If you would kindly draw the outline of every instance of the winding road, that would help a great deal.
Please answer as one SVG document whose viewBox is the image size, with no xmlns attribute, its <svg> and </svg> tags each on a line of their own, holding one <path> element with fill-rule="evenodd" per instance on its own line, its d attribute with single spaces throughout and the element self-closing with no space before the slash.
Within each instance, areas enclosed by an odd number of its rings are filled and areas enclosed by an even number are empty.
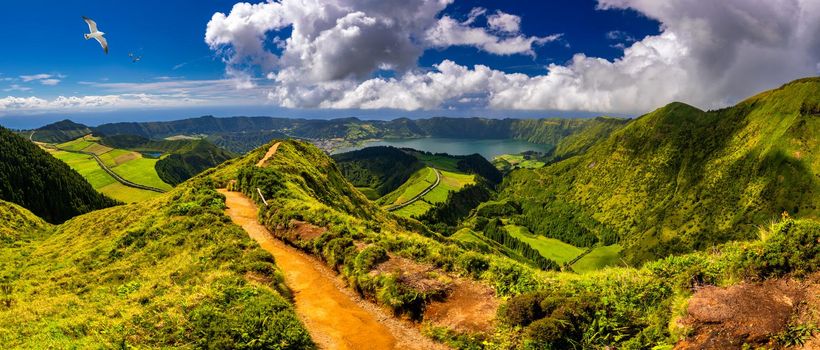
<svg viewBox="0 0 820 350">
<path fill-rule="evenodd" d="M 416 201 L 420 199 L 431 191 L 440 184 L 441 180 L 441 175 L 439 170 L 435 168 L 430 168 L 433 169 L 436 175 L 436 181 L 432 184 L 426 188 L 420 193 L 409 200 L 402 203 L 385 208 L 385 210 L 390 211 L 395 211 L 410 205 Z"/>
</svg>

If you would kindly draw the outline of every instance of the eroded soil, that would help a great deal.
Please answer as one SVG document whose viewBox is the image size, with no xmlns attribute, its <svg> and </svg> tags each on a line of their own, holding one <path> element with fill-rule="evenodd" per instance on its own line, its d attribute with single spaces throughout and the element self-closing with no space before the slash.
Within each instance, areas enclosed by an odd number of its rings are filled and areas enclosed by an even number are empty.
<svg viewBox="0 0 820 350">
<path fill-rule="evenodd" d="M 745 343 L 760 346 L 776 346 L 771 338 L 786 330 L 793 323 L 805 324 L 817 322 L 820 318 L 820 300 L 817 293 L 820 292 L 820 274 L 816 274 L 805 280 L 801 281 L 786 278 L 769 280 L 758 283 L 744 283 L 724 288 L 708 286 L 697 291 L 690 299 L 686 316 L 680 321 L 681 325 L 692 329 L 692 334 L 677 344 L 676 349 L 742 349 Z M 803 349 L 815 349 L 818 345 L 816 335 Z"/>
</svg>

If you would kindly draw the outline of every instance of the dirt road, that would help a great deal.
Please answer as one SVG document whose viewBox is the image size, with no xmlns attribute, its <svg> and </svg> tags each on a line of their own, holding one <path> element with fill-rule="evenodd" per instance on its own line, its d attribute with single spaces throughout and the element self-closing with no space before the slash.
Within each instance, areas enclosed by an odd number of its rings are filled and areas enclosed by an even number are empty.
<svg viewBox="0 0 820 350">
<path fill-rule="evenodd" d="M 257 221 L 257 209 L 254 203 L 240 192 L 229 192 L 223 189 L 218 191 L 226 196 L 227 214 L 267 251 L 273 255 L 277 265 L 284 271 L 286 283 L 294 292 L 297 313 L 305 324 L 314 340 L 322 349 L 434 349 L 443 347 L 420 335 L 418 330 L 388 316 L 384 311 L 365 301 L 359 300 L 350 292 L 345 290 L 332 271 L 310 256 L 291 247 L 274 238 L 268 230 Z"/>
<path fill-rule="evenodd" d="M 281 143 L 282 142 L 277 142 L 271 146 L 262 159 L 259 160 L 256 165 L 258 167 L 262 167 L 266 163 L 268 159 L 272 157 L 276 152 Z"/>
</svg>

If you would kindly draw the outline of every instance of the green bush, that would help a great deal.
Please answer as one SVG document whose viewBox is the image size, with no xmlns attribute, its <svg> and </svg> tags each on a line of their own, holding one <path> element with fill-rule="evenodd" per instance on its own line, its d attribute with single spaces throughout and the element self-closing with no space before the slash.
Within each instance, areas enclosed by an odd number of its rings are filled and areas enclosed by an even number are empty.
<svg viewBox="0 0 820 350">
<path fill-rule="evenodd" d="M 545 316 L 544 312 L 541 307 L 541 301 L 542 295 L 538 293 L 527 293 L 511 298 L 501 310 L 501 318 L 507 323 L 514 326 L 526 326 L 533 322 L 542 318 Z"/>
<path fill-rule="evenodd" d="M 467 252 L 460 255 L 456 260 L 456 266 L 462 271 L 473 277 L 477 278 L 490 267 L 490 261 L 485 255 L 473 252 Z"/>
<path fill-rule="evenodd" d="M 387 251 L 382 247 L 377 245 L 373 245 L 363 249 L 355 258 L 354 267 L 358 273 L 366 273 L 374 268 L 379 263 L 387 260 L 388 258 Z"/>
<path fill-rule="evenodd" d="M 820 264 L 820 224 L 814 222 L 804 221 L 798 223 L 792 220 L 788 220 L 779 224 L 760 248 L 748 250 L 742 258 L 742 263 L 747 269 L 747 273 L 762 278 L 781 276 L 787 273 L 792 273 L 798 275 L 804 275 L 817 270 Z"/>
<path fill-rule="evenodd" d="M 343 265 L 347 259 L 355 255 L 355 248 L 353 245 L 353 240 L 347 237 L 333 238 L 324 246 L 323 253 L 326 262 L 331 266 L 335 267 L 339 265 Z"/>
</svg>

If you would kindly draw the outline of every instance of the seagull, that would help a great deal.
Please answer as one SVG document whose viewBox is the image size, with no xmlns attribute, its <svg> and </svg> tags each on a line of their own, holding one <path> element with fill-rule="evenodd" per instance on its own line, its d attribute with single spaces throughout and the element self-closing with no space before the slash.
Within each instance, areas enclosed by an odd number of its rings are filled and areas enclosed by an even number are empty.
<svg viewBox="0 0 820 350">
<path fill-rule="evenodd" d="M 129 53 L 128 56 L 132 59 L 132 63 L 135 63 L 141 60 L 141 56 L 136 56 L 135 54 L 131 53 Z"/>
<path fill-rule="evenodd" d="M 95 39 L 99 42 L 103 49 L 106 54 L 108 53 L 108 45 L 106 39 L 102 36 L 106 33 L 98 31 L 96 23 L 92 19 L 82 16 L 83 19 L 88 25 L 90 33 L 88 34 L 84 34 L 85 39 L 87 40 L 91 38 Z"/>
</svg>

